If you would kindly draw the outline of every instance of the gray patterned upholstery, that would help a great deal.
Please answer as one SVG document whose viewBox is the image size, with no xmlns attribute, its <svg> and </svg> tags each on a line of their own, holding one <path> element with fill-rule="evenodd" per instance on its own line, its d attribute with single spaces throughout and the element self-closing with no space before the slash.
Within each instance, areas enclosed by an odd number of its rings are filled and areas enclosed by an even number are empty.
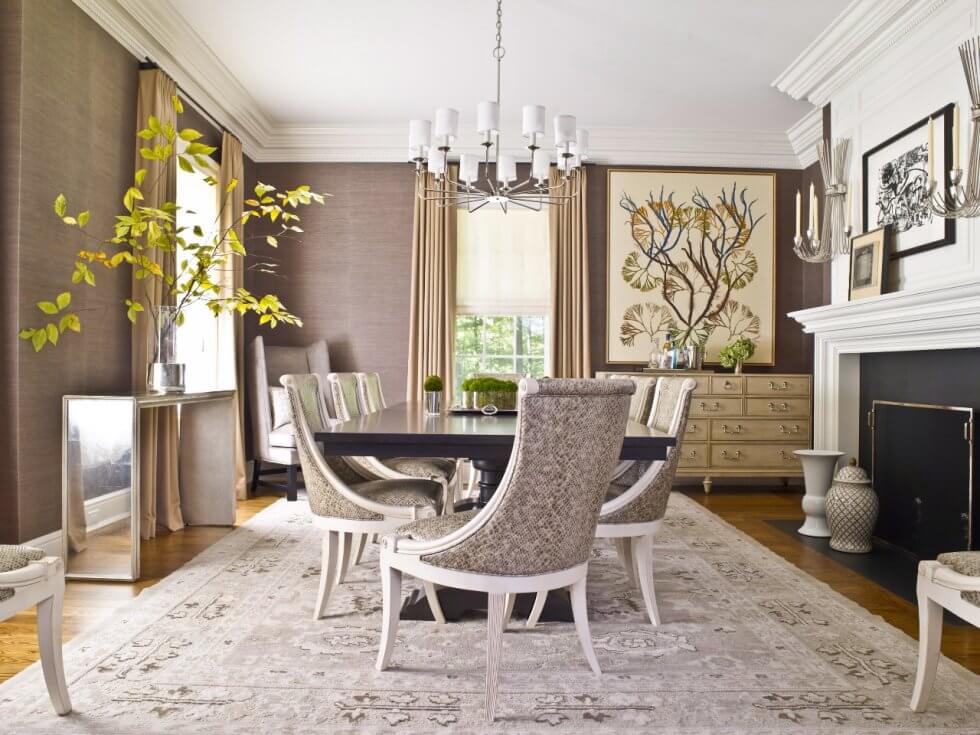
<svg viewBox="0 0 980 735">
<path fill-rule="evenodd" d="M 13 571 L 24 567 L 33 561 L 38 561 L 44 558 L 44 550 L 35 547 L 11 545 L 0 545 L 0 573 Z M 0 588 L 0 602 L 9 599 L 14 596 L 15 590 L 11 588 Z"/>
<path fill-rule="evenodd" d="M 387 505 L 439 507 L 436 499 L 440 496 L 441 488 L 438 484 L 427 480 L 409 481 L 391 480 L 366 482 L 343 458 L 327 456 L 321 458 L 327 472 L 323 472 L 317 458 L 319 450 L 311 439 L 314 432 L 325 430 L 327 423 L 317 375 L 286 375 L 281 378 L 290 400 L 296 432 L 297 448 L 303 470 L 311 511 L 317 515 L 352 520 L 382 520 L 382 516 L 359 505 L 344 496 L 337 487 L 341 485 L 354 492 L 365 491 L 365 496 Z"/>
<path fill-rule="evenodd" d="M 452 460 L 439 458 L 402 457 L 387 459 L 381 459 L 382 464 L 399 473 L 413 477 L 424 478 L 444 478 L 448 480 L 452 478 L 455 472 L 456 463 Z"/>
<path fill-rule="evenodd" d="M 514 447 L 505 476 L 492 501 L 493 509 L 483 525 L 448 549 L 423 555 L 422 560 L 441 567 L 485 574 L 530 576 L 568 569 L 589 560 L 598 514 L 609 477 L 619 455 L 628 416 L 629 398 L 636 386 L 626 381 L 557 379 L 541 381 L 537 393 L 521 394 Z M 409 532 L 425 533 L 410 526 Z"/>
<path fill-rule="evenodd" d="M 623 508 L 600 516 L 599 522 L 604 524 L 645 523 L 663 519 L 680 457 L 679 447 L 668 448 L 667 456 L 660 468 L 640 495 Z M 681 414 L 676 436 L 684 436 L 692 393 L 682 391 L 683 382 L 688 379 L 680 377 L 664 377 L 659 380 L 659 395 L 650 420 L 661 426 L 661 431 L 668 431 L 679 404 L 682 400 Z M 607 487 L 606 502 L 623 494 L 639 481 L 650 466 L 649 462 L 638 462 Z"/>
<path fill-rule="evenodd" d="M 398 528 L 395 533 L 416 540 L 428 541 L 440 538 L 454 532 L 473 519 L 477 511 L 471 510 L 457 513 L 414 521 Z"/>
<path fill-rule="evenodd" d="M 652 405 L 657 380 L 657 376 L 642 376 L 626 374 L 608 374 L 607 379 L 630 380 L 637 386 L 636 391 L 631 398 L 630 405 L 630 420 L 641 423 L 647 423 Z"/>
<path fill-rule="evenodd" d="M 980 577 L 980 551 L 960 551 L 940 554 L 937 558 L 938 562 L 953 569 L 956 573 L 974 577 Z M 980 591 L 962 592 L 962 598 L 972 604 L 980 606 Z"/>
</svg>

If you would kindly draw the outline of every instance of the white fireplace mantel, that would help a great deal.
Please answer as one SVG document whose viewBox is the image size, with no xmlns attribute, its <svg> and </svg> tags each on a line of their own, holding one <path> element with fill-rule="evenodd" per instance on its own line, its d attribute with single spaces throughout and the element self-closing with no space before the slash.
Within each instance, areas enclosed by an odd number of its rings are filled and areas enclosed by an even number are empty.
<svg viewBox="0 0 980 735">
<path fill-rule="evenodd" d="M 860 353 L 958 349 L 980 347 L 980 280 L 971 280 L 955 284 L 894 293 L 868 299 L 825 306 L 793 312 L 788 315 L 803 325 L 804 332 L 814 334 L 814 413 L 813 442 L 816 449 L 837 449 L 857 457 L 860 422 L 864 419 L 859 415 Z"/>
</svg>

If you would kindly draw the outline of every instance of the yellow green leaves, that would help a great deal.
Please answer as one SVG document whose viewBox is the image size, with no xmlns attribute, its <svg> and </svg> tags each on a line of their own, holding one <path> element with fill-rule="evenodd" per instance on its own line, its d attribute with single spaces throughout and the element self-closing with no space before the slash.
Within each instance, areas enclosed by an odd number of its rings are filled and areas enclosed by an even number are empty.
<svg viewBox="0 0 980 735">
<path fill-rule="evenodd" d="M 59 194 L 56 198 L 54 202 L 54 210 L 56 214 L 60 217 L 65 217 L 67 210 L 67 200 L 63 194 Z"/>
<path fill-rule="evenodd" d="M 225 190 L 226 194 L 231 192 L 238 186 L 239 182 L 238 178 L 232 178 L 228 185 L 226 186 Z"/>
<path fill-rule="evenodd" d="M 177 114 L 181 114 L 184 112 L 184 108 L 182 102 L 177 95 L 172 95 L 172 102 L 174 109 Z"/>
<path fill-rule="evenodd" d="M 145 198 L 139 188 L 134 186 L 128 188 L 123 198 L 124 205 L 128 211 L 132 212 L 134 208 L 136 200 L 142 200 Z"/>
<path fill-rule="evenodd" d="M 267 244 L 272 247 L 278 247 L 278 241 L 276 237 L 269 235 L 265 237 Z"/>
<path fill-rule="evenodd" d="M 88 222 L 90 218 L 90 211 L 86 210 L 79 213 L 77 219 L 77 223 L 80 228 L 84 228 Z"/>
<path fill-rule="evenodd" d="M 78 332 L 81 328 L 77 315 L 70 313 L 65 313 L 61 318 L 58 324 L 48 323 L 38 328 L 26 328 L 21 330 L 18 335 L 21 339 L 30 341 L 35 351 L 39 351 L 48 343 L 56 345 L 61 334 L 67 329 Z M 71 294 L 66 291 L 58 294 L 54 301 L 40 301 L 35 305 L 44 314 L 50 316 L 57 315 L 69 306 L 71 302 Z"/>
<path fill-rule="evenodd" d="M 191 128 L 185 128 L 179 132 L 179 136 L 182 140 L 190 142 L 200 139 L 203 135 L 198 131 Z"/>
<path fill-rule="evenodd" d="M 190 161 L 186 156 L 182 155 L 178 155 L 178 164 L 181 169 L 182 170 L 188 173 L 194 173 L 194 169 Z"/>
<path fill-rule="evenodd" d="M 90 286 L 95 286 L 95 277 L 93 273 L 84 262 L 76 261 L 75 264 L 75 269 L 72 275 L 71 280 L 73 284 L 77 284 L 83 281 Z"/>
<path fill-rule="evenodd" d="M 131 322 L 135 323 L 139 313 L 144 311 L 142 304 L 131 299 L 126 299 L 124 303 L 127 307 L 127 317 Z"/>
<path fill-rule="evenodd" d="M 275 187 L 258 182 L 254 189 L 256 197 L 261 198 L 265 196 L 269 192 L 275 191 Z"/>
</svg>

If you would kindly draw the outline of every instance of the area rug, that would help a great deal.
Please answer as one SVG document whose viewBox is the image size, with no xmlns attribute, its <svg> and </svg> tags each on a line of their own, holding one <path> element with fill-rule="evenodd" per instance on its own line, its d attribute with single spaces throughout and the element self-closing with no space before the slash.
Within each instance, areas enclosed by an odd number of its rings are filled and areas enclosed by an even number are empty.
<svg viewBox="0 0 980 735">
<path fill-rule="evenodd" d="M 59 720 L 51 712 L 38 665 L 0 686 L 0 731 L 12 733 L 411 733 L 453 732 L 696 733 L 977 733 L 980 729 L 980 678 L 943 658 L 930 712 L 916 715 L 907 709 L 917 660 L 914 641 L 781 559 L 688 498 L 674 494 L 657 548 L 655 576 L 664 625 L 650 627 L 639 594 L 630 588 L 610 546 L 597 543 L 590 569 L 588 596 L 594 641 L 604 674 L 594 677 L 582 657 L 572 624 L 550 623 L 528 631 L 516 619 L 505 636 L 497 722 L 489 726 L 483 715 L 485 619 L 458 623 L 402 622 L 389 672 L 374 671 L 380 621 L 381 593 L 373 548 L 334 597 L 326 620 L 311 620 L 319 571 L 320 532 L 312 526 L 306 503 L 277 502 L 92 630 L 78 636 L 66 648 L 66 667 L 75 714 Z"/>
</svg>

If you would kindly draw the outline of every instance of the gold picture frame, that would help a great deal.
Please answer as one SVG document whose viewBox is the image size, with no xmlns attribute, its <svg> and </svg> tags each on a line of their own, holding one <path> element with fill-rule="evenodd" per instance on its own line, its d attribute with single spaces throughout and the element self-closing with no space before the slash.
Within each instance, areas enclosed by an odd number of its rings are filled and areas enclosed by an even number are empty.
<svg viewBox="0 0 980 735">
<path fill-rule="evenodd" d="M 853 237 L 851 243 L 849 278 L 849 302 L 881 295 L 886 292 L 888 271 L 887 264 L 892 235 L 892 225 L 886 225 L 875 230 Z"/>
<path fill-rule="evenodd" d="M 753 293 L 750 304 L 731 302 L 734 313 L 722 315 L 725 322 L 714 336 L 709 332 L 706 344 L 706 364 L 718 364 L 718 353 L 721 347 L 739 336 L 748 336 L 759 346 L 749 365 L 774 366 L 776 356 L 776 292 L 777 174 L 773 172 L 726 170 L 691 170 L 668 168 L 609 168 L 607 174 L 606 290 L 606 363 L 626 365 L 646 364 L 652 351 L 662 345 L 667 322 L 662 274 L 641 273 L 636 260 L 629 261 L 630 248 L 637 248 L 644 259 L 639 242 L 628 243 L 623 240 L 632 236 L 635 211 L 641 207 L 658 207 L 670 199 L 674 205 L 691 207 L 698 194 L 703 213 L 734 201 L 739 212 L 751 203 L 755 218 L 765 224 L 749 236 L 754 264 L 748 277 Z M 743 335 L 736 332 L 733 325 L 738 320 L 753 323 L 752 332 Z M 624 208 L 622 198 L 627 195 L 634 199 L 634 210 Z M 627 278 L 638 273 L 646 282 L 629 282 Z M 672 293 L 673 284 L 668 284 L 667 293 Z M 624 341 L 635 337 L 630 345 Z"/>
</svg>

